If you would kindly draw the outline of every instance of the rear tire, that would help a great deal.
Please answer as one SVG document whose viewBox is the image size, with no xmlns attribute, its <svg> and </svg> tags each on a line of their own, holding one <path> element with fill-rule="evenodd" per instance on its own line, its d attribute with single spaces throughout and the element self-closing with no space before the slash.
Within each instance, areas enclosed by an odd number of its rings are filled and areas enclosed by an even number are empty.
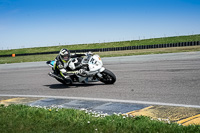
<svg viewBox="0 0 200 133">
<path fill-rule="evenodd" d="M 102 72 L 101 71 L 102 76 L 102 80 L 101 78 L 100 81 L 106 84 L 114 84 L 116 80 L 116 77 L 110 70 L 106 69 Z"/>
</svg>

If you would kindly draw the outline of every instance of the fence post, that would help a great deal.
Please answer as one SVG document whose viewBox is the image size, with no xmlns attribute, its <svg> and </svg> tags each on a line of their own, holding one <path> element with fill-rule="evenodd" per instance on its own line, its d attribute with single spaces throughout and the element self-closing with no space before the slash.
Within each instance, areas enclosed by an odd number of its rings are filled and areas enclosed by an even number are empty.
<svg viewBox="0 0 200 133">
<path fill-rule="evenodd" d="M 197 45 L 197 41 L 195 41 L 195 47 Z"/>
</svg>

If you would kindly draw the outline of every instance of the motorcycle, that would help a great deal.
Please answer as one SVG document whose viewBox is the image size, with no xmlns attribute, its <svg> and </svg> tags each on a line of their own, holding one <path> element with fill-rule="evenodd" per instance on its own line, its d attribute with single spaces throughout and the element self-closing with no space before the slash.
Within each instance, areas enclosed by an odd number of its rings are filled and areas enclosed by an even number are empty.
<svg viewBox="0 0 200 133">
<path fill-rule="evenodd" d="M 104 67 L 103 68 L 103 63 L 99 55 L 96 54 L 92 55 L 88 54 L 82 58 L 81 63 L 81 68 L 78 69 L 80 70 L 84 70 L 82 74 L 72 72 L 68 71 L 67 72 L 67 76 L 68 74 L 69 78 L 65 79 L 60 75 L 59 74 L 55 74 L 55 72 L 53 68 L 54 66 L 55 60 L 45 62 L 52 68 L 53 72 L 48 73 L 48 75 L 54 78 L 58 81 L 64 84 L 72 84 L 75 82 L 85 83 L 92 82 L 96 82 L 100 81 L 106 84 L 114 84 L 116 80 L 116 77 L 114 73 L 113 73 L 109 70 Z"/>
</svg>

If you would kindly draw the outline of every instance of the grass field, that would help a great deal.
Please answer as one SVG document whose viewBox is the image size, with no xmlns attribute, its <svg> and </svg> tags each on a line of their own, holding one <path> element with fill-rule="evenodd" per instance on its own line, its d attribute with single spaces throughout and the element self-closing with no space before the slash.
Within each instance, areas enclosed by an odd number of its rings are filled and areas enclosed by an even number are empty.
<svg viewBox="0 0 200 133">
<path fill-rule="evenodd" d="M 152 120 L 151 118 L 142 116 L 125 116 L 120 114 L 110 115 L 100 113 L 92 112 L 85 110 L 81 111 L 81 110 L 68 109 L 58 108 L 43 108 L 31 107 L 23 105 L 11 105 L 7 107 L 0 105 L 0 133 L 15 133 L 22 132 L 27 133 L 36 132 L 47 133 L 52 132 L 60 133 L 58 132 L 83 133 L 116 133 L 159 133 L 189 133 L 187 132 L 195 133 L 200 132 L 200 126 L 198 125 L 183 126 L 175 123 L 158 121 L 159 120 Z"/>
<path fill-rule="evenodd" d="M 29 48 L 18 49 L 8 50 L 0 50 L 0 55 L 10 55 L 15 53 L 16 54 L 32 53 L 43 52 L 59 51 L 62 48 L 66 48 L 70 50 L 75 50 L 88 49 L 105 48 L 119 47 L 130 46 L 148 45 L 159 44 L 165 44 L 172 43 L 185 42 L 196 41 L 200 41 L 200 35 L 190 35 L 188 36 L 180 36 L 172 37 L 158 38 L 139 40 L 135 40 L 116 42 L 103 43 L 89 44 L 69 45 L 58 46 L 48 47 Z"/>
<path fill-rule="evenodd" d="M 188 47 L 181 47 L 165 48 L 151 49 L 133 50 L 118 51 L 102 52 L 96 52 L 96 54 L 98 54 L 102 57 L 107 57 L 124 56 L 138 55 L 151 54 L 156 54 L 169 53 L 186 52 L 196 51 L 200 51 L 200 46 L 190 46 Z M 45 55 L 33 55 L 25 56 L 7 57 L 0 57 L 0 64 L 11 63 L 29 62 L 42 61 L 54 60 L 57 55 L 58 54 L 49 54 Z"/>
<path fill-rule="evenodd" d="M 32 53 L 41 52 L 45 52 L 58 51 L 62 48 L 67 48 L 70 50 L 90 49 L 101 48 L 117 47 L 130 46 L 148 45 L 155 44 L 163 44 L 172 43 L 183 42 L 196 41 L 200 41 L 200 35 L 193 35 L 189 36 L 180 36 L 174 37 L 158 38 L 142 40 L 127 41 L 121 42 L 100 43 L 96 44 L 87 44 L 73 45 L 59 46 L 49 47 L 29 48 L 20 49 L 6 50 L 0 50 L 0 55 L 10 55 L 14 53 L 17 54 Z M 134 55 L 151 54 L 153 54 L 172 53 L 179 52 L 200 51 L 200 46 L 192 46 L 188 47 L 180 47 L 166 48 L 150 49 L 132 50 L 120 51 L 100 52 L 95 53 L 98 54 L 102 57 L 126 56 Z M 0 64 L 11 63 L 29 62 L 42 61 L 53 60 L 56 56 L 56 54 L 49 54 L 45 55 L 34 55 L 26 56 L 6 57 L 0 57 Z"/>
</svg>

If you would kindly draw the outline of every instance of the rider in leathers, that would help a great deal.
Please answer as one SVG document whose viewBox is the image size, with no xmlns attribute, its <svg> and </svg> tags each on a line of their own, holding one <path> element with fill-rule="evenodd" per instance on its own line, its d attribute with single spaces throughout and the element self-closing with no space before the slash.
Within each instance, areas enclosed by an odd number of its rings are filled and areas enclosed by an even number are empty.
<svg viewBox="0 0 200 133">
<path fill-rule="evenodd" d="M 77 73 L 75 74 L 80 74 L 84 72 L 83 69 L 79 70 L 82 66 L 81 64 L 82 56 L 84 56 L 87 54 L 85 53 L 71 55 L 69 50 L 65 49 L 61 49 L 59 54 L 55 59 L 56 63 L 54 63 L 54 69 L 53 67 L 55 74 L 60 75 L 61 75 L 63 79 L 68 81 L 69 79 L 68 73 L 66 72 Z M 91 52 L 90 54 L 92 54 Z"/>
</svg>

